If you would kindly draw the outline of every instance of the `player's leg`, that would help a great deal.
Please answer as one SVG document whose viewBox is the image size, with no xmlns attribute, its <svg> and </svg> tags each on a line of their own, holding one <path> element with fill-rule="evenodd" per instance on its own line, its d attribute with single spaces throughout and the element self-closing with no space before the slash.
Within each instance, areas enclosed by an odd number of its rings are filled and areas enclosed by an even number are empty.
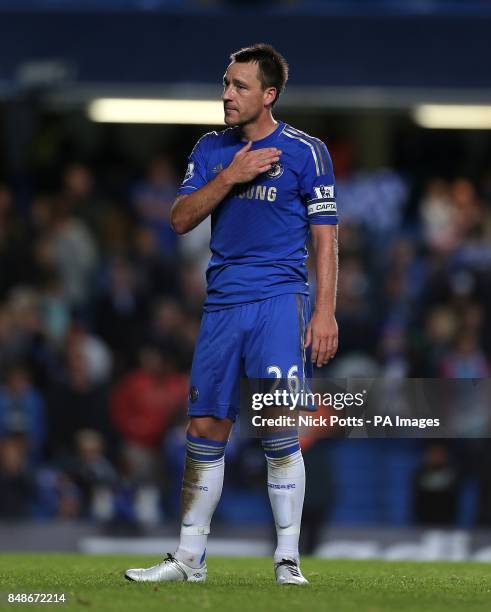
<svg viewBox="0 0 491 612">
<path fill-rule="evenodd" d="M 224 451 L 233 423 L 231 419 L 222 419 L 204 416 L 205 417 L 191 417 L 187 431 L 185 466 L 183 478 L 181 506 L 182 516 L 179 546 L 173 556 L 169 554 L 163 561 L 149 568 L 140 568 L 127 570 L 125 576 L 128 580 L 150 582 L 178 581 L 201 582 L 206 581 L 207 569 L 205 561 L 206 547 L 212 517 L 221 495 L 224 475 Z"/>
<path fill-rule="evenodd" d="M 179 545 L 174 555 L 176 559 L 193 568 L 201 568 L 204 563 L 208 536 L 212 517 L 221 496 L 224 476 L 224 456 L 225 448 L 233 423 L 229 418 L 221 419 L 213 417 L 191 417 L 187 432 L 186 445 L 186 455 L 182 489 L 182 519 Z"/>
<path fill-rule="evenodd" d="M 277 531 L 277 545 L 274 555 L 275 564 L 283 559 L 299 560 L 299 551 L 298 547 L 302 510 L 305 488 L 305 473 L 303 460 L 297 436 L 292 436 L 287 433 L 280 433 L 269 436 L 262 441 L 267 463 L 268 487 L 268 492 Z"/>
<path fill-rule="evenodd" d="M 237 307 L 205 314 L 194 356 L 190 379 L 189 413 L 190 421 L 187 429 L 185 471 L 183 477 L 182 500 L 182 519 L 180 541 L 174 557 L 193 568 L 202 567 L 205 558 L 207 538 L 210 530 L 210 522 L 221 495 L 224 475 L 224 456 L 225 448 L 239 404 L 239 376 L 241 365 L 241 308 Z"/>
<path fill-rule="evenodd" d="M 247 376 L 251 378 L 279 377 L 291 380 L 292 389 L 301 390 L 304 379 L 311 376 L 311 366 L 306 360 L 306 352 L 304 347 L 305 329 L 310 317 L 310 307 L 307 296 L 290 294 L 276 297 L 260 303 L 255 327 L 252 334 L 248 335 L 245 354 Z M 263 441 L 268 473 L 268 492 L 276 527 L 277 537 L 277 545 L 274 555 L 274 559 L 277 582 L 284 584 L 307 584 L 299 569 L 299 552 L 298 548 L 302 510 L 305 490 L 305 473 L 303 460 L 296 431 L 270 434 Z"/>
<path fill-rule="evenodd" d="M 297 436 L 287 432 L 272 435 L 262 440 L 267 463 L 267 479 L 268 493 L 274 518 L 277 536 L 277 544 L 274 554 L 275 571 L 278 583 L 285 584 L 306 584 L 306 580 L 302 575 L 299 568 L 299 543 L 301 520 L 305 489 L 305 472 L 303 459 Z"/>
<path fill-rule="evenodd" d="M 206 544 L 212 516 L 221 495 L 224 471 L 224 450 L 238 409 L 239 399 L 239 384 L 242 346 L 238 321 L 240 314 L 235 308 L 204 314 L 193 360 L 190 383 L 189 410 L 190 422 L 187 430 L 185 471 L 183 476 L 181 533 L 179 545 L 174 555 L 170 555 L 162 562 L 150 568 L 128 570 L 125 575 L 128 579 L 138 581 L 185 581 L 201 582 L 205 580 L 207 571 L 205 562 Z"/>
</svg>

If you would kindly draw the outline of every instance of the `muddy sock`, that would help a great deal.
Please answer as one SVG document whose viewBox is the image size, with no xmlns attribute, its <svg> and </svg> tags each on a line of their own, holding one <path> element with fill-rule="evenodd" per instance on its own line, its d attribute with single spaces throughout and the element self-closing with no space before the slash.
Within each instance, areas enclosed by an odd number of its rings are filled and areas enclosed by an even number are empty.
<svg viewBox="0 0 491 612">
<path fill-rule="evenodd" d="M 224 454 L 226 442 L 219 442 L 196 437 L 187 434 L 186 449 L 186 459 L 182 492 L 182 518 L 180 542 L 174 556 L 188 566 L 196 568 L 201 567 L 205 560 L 207 538 L 210 531 L 210 522 L 221 495 L 224 475 Z"/>
</svg>

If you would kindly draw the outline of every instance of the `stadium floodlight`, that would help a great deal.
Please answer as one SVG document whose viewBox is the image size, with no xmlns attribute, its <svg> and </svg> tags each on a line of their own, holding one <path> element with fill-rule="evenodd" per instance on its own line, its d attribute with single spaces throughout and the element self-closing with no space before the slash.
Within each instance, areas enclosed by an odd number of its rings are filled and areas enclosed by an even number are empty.
<svg viewBox="0 0 491 612">
<path fill-rule="evenodd" d="M 415 108 L 412 113 L 413 118 L 417 124 L 424 128 L 443 129 L 478 129 L 482 130 L 491 129 L 491 106 L 487 105 L 438 105 L 424 104 Z"/>
<path fill-rule="evenodd" d="M 88 107 L 88 117 L 95 122 L 118 123 L 174 124 L 219 125 L 224 124 L 224 114 L 223 105 L 220 101 L 204 100 L 180 99 L 102 98 L 91 101 Z"/>
</svg>

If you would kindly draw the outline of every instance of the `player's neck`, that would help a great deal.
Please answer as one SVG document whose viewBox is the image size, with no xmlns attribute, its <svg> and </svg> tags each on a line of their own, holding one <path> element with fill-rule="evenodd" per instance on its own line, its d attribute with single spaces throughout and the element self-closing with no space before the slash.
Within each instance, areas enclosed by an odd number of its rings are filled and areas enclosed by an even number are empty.
<svg viewBox="0 0 491 612">
<path fill-rule="evenodd" d="M 264 117 L 259 119 L 253 123 L 245 125 L 241 127 L 242 140 L 247 141 L 255 141 L 264 139 L 275 131 L 278 126 L 278 123 L 270 113 Z"/>
</svg>

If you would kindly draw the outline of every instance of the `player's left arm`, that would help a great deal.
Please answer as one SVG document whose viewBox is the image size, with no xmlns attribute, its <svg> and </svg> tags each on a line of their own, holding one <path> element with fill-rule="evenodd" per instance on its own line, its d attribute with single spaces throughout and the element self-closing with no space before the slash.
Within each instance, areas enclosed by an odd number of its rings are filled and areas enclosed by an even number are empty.
<svg viewBox="0 0 491 612">
<path fill-rule="evenodd" d="M 315 264 L 317 280 L 315 310 L 306 332 L 305 345 L 311 347 L 311 361 L 320 367 L 328 362 L 336 353 L 338 345 L 338 328 L 335 316 L 338 264 L 338 221 L 336 201 L 336 186 L 332 161 L 325 144 L 317 139 L 310 139 L 307 143 L 305 164 L 300 174 L 300 190 L 305 203 L 315 256 Z"/>
<path fill-rule="evenodd" d="M 316 284 L 316 303 L 314 313 L 307 327 L 305 343 L 306 347 L 311 346 L 312 363 L 313 361 L 319 368 L 335 356 L 338 346 L 338 327 L 335 316 L 338 268 L 338 225 L 331 225 L 319 224 L 310 226 L 313 248 L 315 252 Z"/>
</svg>

